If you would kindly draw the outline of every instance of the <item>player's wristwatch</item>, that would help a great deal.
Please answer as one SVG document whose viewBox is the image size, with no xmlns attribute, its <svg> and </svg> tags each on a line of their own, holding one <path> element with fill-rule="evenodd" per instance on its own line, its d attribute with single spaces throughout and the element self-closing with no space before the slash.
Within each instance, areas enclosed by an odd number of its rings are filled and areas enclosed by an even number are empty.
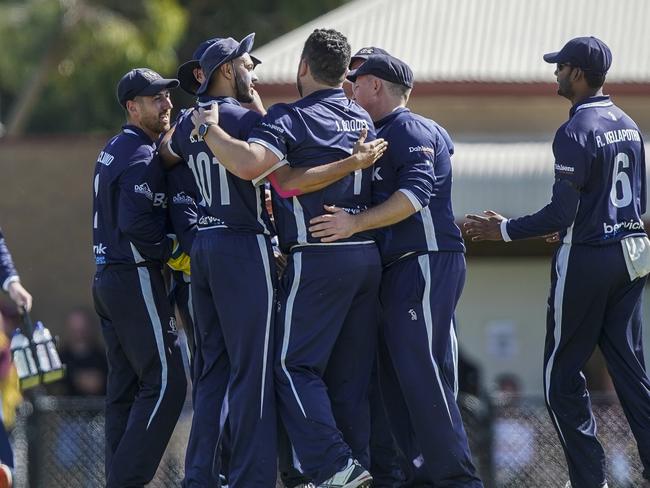
<svg viewBox="0 0 650 488">
<path fill-rule="evenodd" d="M 208 128 L 213 125 L 217 125 L 212 122 L 206 122 L 208 123 L 204 123 L 200 124 L 197 130 L 198 135 L 200 139 L 204 139 L 204 138 L 208 131 Z"/>
</svg>

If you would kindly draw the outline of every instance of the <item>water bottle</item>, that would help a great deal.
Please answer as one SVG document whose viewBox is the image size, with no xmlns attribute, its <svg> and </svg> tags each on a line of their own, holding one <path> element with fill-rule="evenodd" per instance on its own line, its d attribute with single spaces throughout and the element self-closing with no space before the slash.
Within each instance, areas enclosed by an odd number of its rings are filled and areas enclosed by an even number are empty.
<svg viewBox="0 0 650 488">
<path fill-rule="evenodd" d="M 60 359 L 50 332 L 44 325 L 42 322 L 38 321 L 34 329 L 33 340 L 36 345 L 37 355 L 42 372 L 46 372 L 61 369 L 62 364 Z"/>
<path fill-rule="evenodd" d="M 37 322 L 33 332 L 32 337 L 36 350 L 36 354 L 40 372 L 49 372 L 52 368 L 48 354 L 47 345 L 47 341 L 44 334 L 45 328 L 41 322 Z"/>
<path fill-rule="evenodd" d="M 10 347 L 14 363 L 20 380 L 38 375 L 39 373 L 33 357 L 29 339 L 17 328 L 14 333 L 11 340 Z"/>
</svg>

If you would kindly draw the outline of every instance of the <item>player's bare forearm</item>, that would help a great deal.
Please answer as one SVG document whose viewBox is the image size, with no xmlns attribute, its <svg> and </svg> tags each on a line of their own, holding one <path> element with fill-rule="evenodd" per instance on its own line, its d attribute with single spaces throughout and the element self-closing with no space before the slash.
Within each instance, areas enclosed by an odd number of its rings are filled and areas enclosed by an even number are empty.
<svg viewBox="0 0 650 488">
<path fill-rule="evenodd" d="M 320 190 L 332 184 L 348 175 L 354 171 L 361 170 L 363 163 L 359 154 L 354 154 L 344 159 L 319 166 L 307 168 L 293 168 L 287 165 L 279 168 L 267 178 L 279 195 L 284 198 L 312 192 Z"/>
<path fill-rule="evenodd" d="M 384 153 L 389 145 L 382 139 L 377 139 L 366 143 L 367 130 L 363 129 L 358 140 L 355 145 L 353 154 L 341 160 L 326 164 L 307 168 L 294 168 L 287 165 L 277 169 L 267 178 L 281 197 L 287 198 L 301 194 L 308 193 L 320 190 L 343 178 L 353 172 L 367 168 L 376 162 Z"/>
<path fill-rule="evenodd" d="M 405 194 L 398 191 L 381 204 L 366 211 L 352 216 L 338 207 L 328 206 L 324 207 L 329 213 L 311 219 L 309 230 L 313 238 L 320 238 L 321 242 L 332 242 L 349 237 L 363 231 L 389 226 L 404 220 L 416 212 L 416 209 Z"/>
</svg>

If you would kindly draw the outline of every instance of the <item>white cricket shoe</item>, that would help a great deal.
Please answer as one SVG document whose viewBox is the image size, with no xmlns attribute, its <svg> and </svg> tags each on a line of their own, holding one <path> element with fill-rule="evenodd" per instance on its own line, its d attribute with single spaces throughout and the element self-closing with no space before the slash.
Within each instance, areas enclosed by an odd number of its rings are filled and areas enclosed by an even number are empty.
<svg viewBox="0 0 650 488">
<path fill-rule="evenodd" d="M 320 484 L 317 488 L 370 488 L 372 483 L 372 477 L 369 472 L 362 467 L 356 460 L 350 459 L 348 462 L 347 466 L 327 480 Z"/>
</svg>

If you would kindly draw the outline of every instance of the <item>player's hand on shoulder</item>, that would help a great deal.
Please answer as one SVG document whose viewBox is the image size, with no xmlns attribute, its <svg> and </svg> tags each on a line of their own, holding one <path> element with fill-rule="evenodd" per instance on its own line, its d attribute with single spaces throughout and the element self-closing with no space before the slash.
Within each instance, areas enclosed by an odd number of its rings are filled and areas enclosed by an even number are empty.
<svg viewBox="0 0 650 488">
<path fill-rule="evenodd" d="M 482 215 L 472 214 L 465 215 L 467 220 L 463 225 L 464 230 L 466 235 L 470 237 L 472 241 L 483 241 L 488 240 L 495 241 L 499 241 L 503 240 L 501 229 L 501 222 L 507 219 L 503 216 L 491 210 L 485 210 Z"/>
<path fill-rule="evenodd" d="M 361 131 L 359 138 L 355 144 L 354 143 L 353 154 L 358 158 L 358 169 L 364 169 L 373 165 L 384 153 L 388 147 L 388 143 L 383 139 L 379 138 L 369 142 L 365 142 L 367 135 L 367 129 L 363 128 Z"/>
<path fill-rule="evenodd" d="M 354 216 L 349 214 L 344 210 L 338 207 L 326 205 L 324 207 L 328 213 L 310 219 L 310 223 L 309 232 L 313 238 L 319 238 L 321 242 L 327 243 L 347 238 L 356 233 L 355 225 L 356 223 Z"/>
<path fill-rule="evenodd" d="M 212 103 L 208 108 L 198 107 L 193 110 L 191 117 L 191 119 L 194 125 L 194 130 L 192 131 L 192 135 L 198 135 L 198 130 L 199 126 L 203 124 L 214 125 L 218 125 L 219 119 L 219 112 L 217 103 Z"/>
</svg>

